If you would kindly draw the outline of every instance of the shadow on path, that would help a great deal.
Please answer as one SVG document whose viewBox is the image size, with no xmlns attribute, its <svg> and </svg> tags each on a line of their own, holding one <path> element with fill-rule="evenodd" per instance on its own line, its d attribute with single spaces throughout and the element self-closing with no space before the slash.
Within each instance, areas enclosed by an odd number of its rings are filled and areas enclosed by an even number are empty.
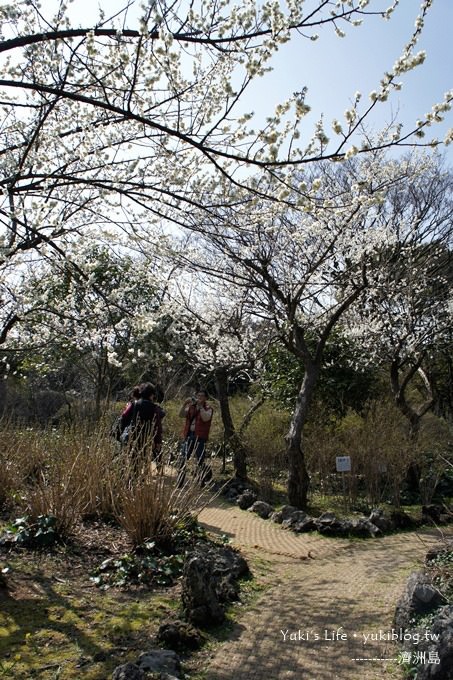
<svg viewBox="0 0 453 680">
<path fill-rule="evenodd" d="M 410 571 L 419 567 L 429 547 L 440 540 L 441 534 L 432 529 L 361 540 L 335 539 L 312 534 L 297 535 L 257 516 L 216 501 L 202 512 L 201 521 L 223 533 L 228 533 L 234 537 L 233 543 L 250 555 L 264 554 L 272 569 L 271 586 L 259 599 L 240 616 L 239 621 L 243 628 L 239 637 L 228 640 L 220 645 L 205 672 L 206 680 L 364 680 L 376 680 L 385 676 L 396 680 L 403 677 L 397 662 L 398 647 L 392 640 L 392 620 L 395 605 Z M 299 557 L 310 549 L 316 558 L 303 560 Z"/>
</svg>

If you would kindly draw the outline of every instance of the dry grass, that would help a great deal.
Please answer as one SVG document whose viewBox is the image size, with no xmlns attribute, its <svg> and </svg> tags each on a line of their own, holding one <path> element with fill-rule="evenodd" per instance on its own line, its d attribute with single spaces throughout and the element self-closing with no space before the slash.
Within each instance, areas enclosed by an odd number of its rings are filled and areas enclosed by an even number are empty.
<svg viewBox="0 0 453 680">
<path fill-rule="evenodd" d="M 174 528 L 184 520 L 198 514 L 212 498 L 212 487 L 211 483 L 201 486 L 199 472 L 195 467 L 192 474 L 189 469 L 183 485 L 178 487 L 178 460 L 173 460 L 174 448 L 171 444 L 163 448 L 159 465 L 147 459 L 138 476 L 130 462 L 125 469 L 127 482 L 120 487 L 115 504 L 115 518 L 126 531 L 134 546 L 138 546 L 151 539 L 161 544 L 167 543 L 171 538 Z M 194 461 L 190 461 L 190 467 L 195 465 Z"/>
<path fill-rule="evenodd" d="M 394 406 L 386 402 L 377 402 L 372 404 L 364 417 L 352 412 L 329 428 L 312 428 L 306 439 L 307 459 L 310 471 L 317 471 L 320 488 L 326 493 L 338 492 L 342 490 L 351 504 L 355 504 L 360 497 L 364 497 L 370 505 L 378 504 L 385 499 L 390 499 L 397 507 L 400 503 L 400 491 L 409 465 L 415 458 L 414 448 L 409 439 L 405 420 Z M 336 456 L 351 456 L 351 473 L 336 473 Z"/>
<path fill-rule="evenodd" d="M 187 475 L 182 489 L 177 486 L 177 458 L 173 461 L 176 443 L 168 443 L 163 452 L 163 463 L 158 466 L 147 456 L 143 456 L 143 468 L 138 471 L 134 465 L 133 453 L 128 447 L 121 447 L 109 434 L 108 428 L 88 429 L 81 423 L 78 427 L 62 428 L 58 430 L 16 429 L 10 425 L 3 427 L 0 437 L 3 442 L 2 457 L 5 463 L 0 470 L 1 494 L 0 502 L 4 506 L 9 502 L 16 505 L 16 510 L 34 521 L 42 515 L 55 517 L 59 536 L 64 537 L 71 535 L 80 519 L 114 519 L 126 529 L 135 547 L 148 539 L 163 541 L 168 539 L 176 523 L 200 510 L 209 497 L 201 487 L 197 475 Z"/>
</svg>

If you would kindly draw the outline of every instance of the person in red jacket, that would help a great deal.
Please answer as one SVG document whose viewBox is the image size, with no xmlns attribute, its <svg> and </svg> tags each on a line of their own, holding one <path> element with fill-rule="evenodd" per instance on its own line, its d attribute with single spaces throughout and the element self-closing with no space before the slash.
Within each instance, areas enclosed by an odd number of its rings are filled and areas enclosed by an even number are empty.
<svg viewBox="0 0 453 680">
<path fill-rule="evenodd" d="M 213 415 L 213 407 L 207 403 L 208 394 L 205 389 L 200 389 L 195 396 L 187 399 L 182 406 L 179 414 L 185 421 L 182 435 L 183 437 L 183 442 L 180 461 L 180 471 L 178 477 L 178 486 L 183 486 L 185 479 L 185 474 L 187 462 L 194 452 L 197 461 L 198 475 L 202 485 L 206 482 L 210 471 L 205 464 L 205 446 L 208 439 Z"/>
</svg>

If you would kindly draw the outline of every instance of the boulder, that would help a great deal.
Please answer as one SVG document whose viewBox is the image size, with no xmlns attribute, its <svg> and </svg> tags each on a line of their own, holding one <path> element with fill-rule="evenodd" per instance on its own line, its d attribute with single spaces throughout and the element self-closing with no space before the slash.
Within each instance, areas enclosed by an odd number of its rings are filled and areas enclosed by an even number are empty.
<svg viewBox="0 0 453 680">
<path fill-rule="evenodd" d="M 447 680 L 453 678 L 453 605 L 447 605 L 439 609 L 435 614 L 432 623 L 429 628 L 413 629 L 404 644 L 405 651 L 414 654 L 424 653 L 429 660 L 429 654 L 436 657 L 436 663 L 421 663 L 417 664 L 416 680 Z"/>
<path fill-rule="evenodd" d="M 332 512 L 324 512 L 321 516 L 314 520 L 317 529 L 322 535 L 339 536 L 345 536 L 350 533 L 352 526 L 352 521 L 338 519 Z"/>
<path fill-rule="evenodd" d="M 165 673 L 180 679 L 182 671 L 179 658 L 175 651 L 171 650 L 152 649 L 140 654 L 137 664 L 141 670 L 147 673 Z"/>
<path fill-rule="evenodd" d="M 237 497 L 237 504 L 241 509 L 246 510 L 252 506 L 257 500 L 257 496 L 252 490 L 247 490 Z"/>
<path fill-rule="evenodd" d="M 311 516 L 307 516 L 299 522 L 297 522 L 291 527 L 294 532 L 301 533 L 315 531 L 317 527 L 314 518 L 310 517 Z"/>
<path fill-rule="evenodd" d="M 132 663 L 126 663 L 115 668 L 112 675 L 112 680 L 144 680 L 144 673 L 136 664 Z"/>
<path fill-rule="evenodd" d="M 443 604 L 445 604 L 445 599 L 432 584 L 430 577 L 423 572 L 419 571 L 411 574 L 407 582 L 405 590 L 397 604 L 394 619 L 395 627 L 405 629 L 410 627 L 411 621 L 415 616 L 427 614 Z"/>
<path fill-rule="evenodd" d="M 352 536 L 363 537 L 368 537 L 370 536 L 374 537 L 382 533 L 380 529 L 376 525 L 366 518 L 358 518 L 350 522 L 350 533 Z"/>
<path fill-rule="evenodd" d="M 286 518 L 282 522 L 282 527 L 287 528 L 292 528 L 298 523 L 303 521 L 308 517 L 307 513 L 301 510 L 296 509 L 292 512 L 287 514 Z"/>
<path fill-rule="evenodd" d="M 269 518 L 276 523 L 281 523 L 289 518 L 293 513 L 299 510 L 294 506 L 288 505 L 284 505 L 280 510 L 273 513 Z"/>
<path fill-rule="evenodd" d="M 337 518 L 335 514 L 331 512 L 323 512 L 317 519 L 318 522 L 323 523 L 327 523 L 332 522 L 337 520 Z"/>
<path fill-rule="evenodd" d="M 203 627 L 207 625 L 221 623 L 224 619 L 224 611 L 221 603 L 229 602 L 238 599 L 238 588 L 237 580 L 250 572 L 246 560 L 236 551 L 229 546 L 225 546 L 199 543 L 193 551 L 188 555 L 183 572 L 182 587 L 182 602 L 186 617 L 194 625 Z"/>
<path fill-rule="evenodd" d="M 256 501 L 248 508 L 250 512 L 254 512 L 264 519 L 268 519 L 275 509 L 269 504 L 263 501 Z"/>
<path fill-rule="evenodd" d="M 231 479 L 221 486 L 222 494 L 229 500 L 235 500 L 246 491 L 254 491 L 252 490 L 249 482 L 235 478 L 231 478 Z"/>
<path fill-rule="evenodd" d="M 213 577 L 210 561 L 198 554 L 191 554 L 187 559 L 184 566 L 182 582 L 182 603 L 185 614 L 189 622 L 197 626 L 204 627 L 208 626 L 212 624 L 216 625 L 222 623 L 225 617 L 224 610 L 220 604 L 216 589 L 217 582 Z"/>
<path fill-rule="evenodd" d="M 238 499 L 239 493 L 237 490 L 233 489 L 229 489 L 222 493 L 225 499 L 226 500 L 231 503 L 236 503 L 237 499 Z"/>
<path fill-rule="evenodd" d="M 371 512 L 369 517 L 369 521 L 381 530 L 381 532 L 386 533 L 392 531 L 395 527 L 394 522 L 390 518 L 386 516 L 383 510 L 379 508 L 374 508 Z"/>
</svg>

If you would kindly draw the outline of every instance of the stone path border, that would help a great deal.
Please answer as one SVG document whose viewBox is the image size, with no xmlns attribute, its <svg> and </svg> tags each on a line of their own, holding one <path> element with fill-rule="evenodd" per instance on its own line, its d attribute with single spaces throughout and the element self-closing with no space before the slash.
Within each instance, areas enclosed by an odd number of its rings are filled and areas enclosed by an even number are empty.
<svg viewBox="0 0 453 680">
<path fill-rule="evenodd" d="M 208 530 L 229 536 L 233 544 L 254 564 L 259 564 L 268 586 L 252 606 L 240 614 L 229 640 L 219 645 L 206 663 L 204 678 L 209 680 L 376 680 L 383 677 L 400 680 L 403 674 L 396 660 L 399 647 L 389 638 L 398 632 L 391 629 L 394 607 L 410 572 L 419 567 L 428 549 L 439 541 L 441 535 L 436 529 L 384 536 L 376 539 L 354 540 L 324 537 L 317 534 L 295 534 L 279 526 L 217 499 L 200 513 L 199 520 Z"/>
</svg>

